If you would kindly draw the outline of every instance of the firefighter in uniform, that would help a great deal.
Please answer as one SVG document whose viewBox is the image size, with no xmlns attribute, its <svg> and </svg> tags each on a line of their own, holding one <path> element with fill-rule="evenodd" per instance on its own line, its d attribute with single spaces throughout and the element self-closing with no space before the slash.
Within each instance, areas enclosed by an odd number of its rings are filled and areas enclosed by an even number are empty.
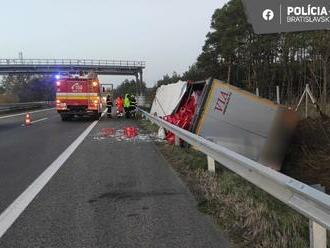
<svg viewBox="0 0 330 248">
<path fill-rule="evenodd" d="M 108 95 L 106 99 L 107 112 L 107 116 L 110 117 L 111 117 L 112 110 L 113 104 L 112 100 L 110 95 Z"/>
<path fill-rule="evenodd" d="M 134 95 L 130 95 L 129 97 L 130 101 L 130 116 L 132 116 L 132 113 L 135 117 L 136 110 L 135 112 L 137 106 L 137 102 L 135 97 Z"/>
</svg>

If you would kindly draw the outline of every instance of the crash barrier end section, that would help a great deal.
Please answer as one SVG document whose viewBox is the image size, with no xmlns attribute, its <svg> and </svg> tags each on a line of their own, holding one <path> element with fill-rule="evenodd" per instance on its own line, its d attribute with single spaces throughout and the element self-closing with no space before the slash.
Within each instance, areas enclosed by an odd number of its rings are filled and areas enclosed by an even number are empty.
<svg viewBox="0 0 330 248">
<path fill-rule="evenodd" d="M 245 157 L 224 147 L 214 143 L 186 130 L 180 128 L 167 122 L 156 116 L 153 116 L 143 110 L 138 109 L 144 116 L 154 124 L 164 128 L 166 130 L 172 132 L 175 136 L 193 146 L 193 147 L 207 155 L 209 171 L 215 172 L 215 160 L 222 165 L 239 175 L 245 179 L 297 211 L 309 219 L 312 224 L 310 226 L 310 247 L 326 247 L 326 229 L 330 230 L 330 196 L 299 181 L 289 177 L 281 173 Z"/>
</svg>

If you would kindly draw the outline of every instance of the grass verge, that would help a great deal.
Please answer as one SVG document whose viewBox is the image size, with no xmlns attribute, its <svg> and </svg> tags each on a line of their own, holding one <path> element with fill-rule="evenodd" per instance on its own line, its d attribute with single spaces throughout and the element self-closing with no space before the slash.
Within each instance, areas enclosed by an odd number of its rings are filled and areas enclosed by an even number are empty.
<svg viewBox="0 0 330 248">
<path fill-rule="evenodd" d="M 219 165 L 216 174 L 210 174 L 207 170 L 207 163 L 205 155 L 191 148 L 180 148 L 161 143 L 157 145 L 164 156 L 178 173 L 182 179 L 188 186 L 198 201 L 198 206 L 200 211 L 212 216 L 214 220 L 230 238 L 232 247 L 309 247 L 309 241 L 308 220 L 304 217 L 260 189 L 230 171 Z M 146 121 L 140 121 L 141 127 L 145 129 L 153 132 L 157 130 L 157 126 L 153 125 Z"/>
</svg>

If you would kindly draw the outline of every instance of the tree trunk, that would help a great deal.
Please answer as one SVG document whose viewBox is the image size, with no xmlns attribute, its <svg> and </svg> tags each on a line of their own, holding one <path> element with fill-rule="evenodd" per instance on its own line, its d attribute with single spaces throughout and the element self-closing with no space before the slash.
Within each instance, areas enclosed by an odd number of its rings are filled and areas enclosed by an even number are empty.
<svg viewBox="0 0 330 248">
<path fill-rule="evenodd" d="M 227 84 L 228 82 L 230 85 L 231 77 L 231 72 L 232 66 L 231 61 L 228 66 L 227 80 Z"/>
<path fill-rule="evenodd" d="M 323 63 L 323 88 L 322 92 L 323 98 L 322 96 L 323 100 L 322 98 L 323 102 L 322 100 L 324 106 L 324 110 L 326 111 L 327 99 L 327 71 L 328 73 L 327 68 L 327 60 L 324 60 Z"/>
<path fill-rule="evenodd" d="M 252 89 L 251 74 L 251 64 L 249 64 L 248 69 L 248 87 L 250 91 Z"/>
</svg>

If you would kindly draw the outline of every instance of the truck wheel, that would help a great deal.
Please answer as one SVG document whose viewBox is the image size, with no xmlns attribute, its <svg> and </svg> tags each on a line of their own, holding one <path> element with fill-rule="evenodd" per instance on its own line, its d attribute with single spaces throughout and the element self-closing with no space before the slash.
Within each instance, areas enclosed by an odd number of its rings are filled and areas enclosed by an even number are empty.
<svg viewBox="0 0 330 248">
<path fill-rule="evenodd" d="M 63 121 L 67 121 L 71 119 L 71 116 L 67 115 L 61 115 L 62 122 Z"/>
<path fill-rule="evenodd" d="M 99 120 L 101 116 L 101 114 L 97 114 L 99 113 L 96 114 L 92 116 L 92 120 Z"/>
</svg>

